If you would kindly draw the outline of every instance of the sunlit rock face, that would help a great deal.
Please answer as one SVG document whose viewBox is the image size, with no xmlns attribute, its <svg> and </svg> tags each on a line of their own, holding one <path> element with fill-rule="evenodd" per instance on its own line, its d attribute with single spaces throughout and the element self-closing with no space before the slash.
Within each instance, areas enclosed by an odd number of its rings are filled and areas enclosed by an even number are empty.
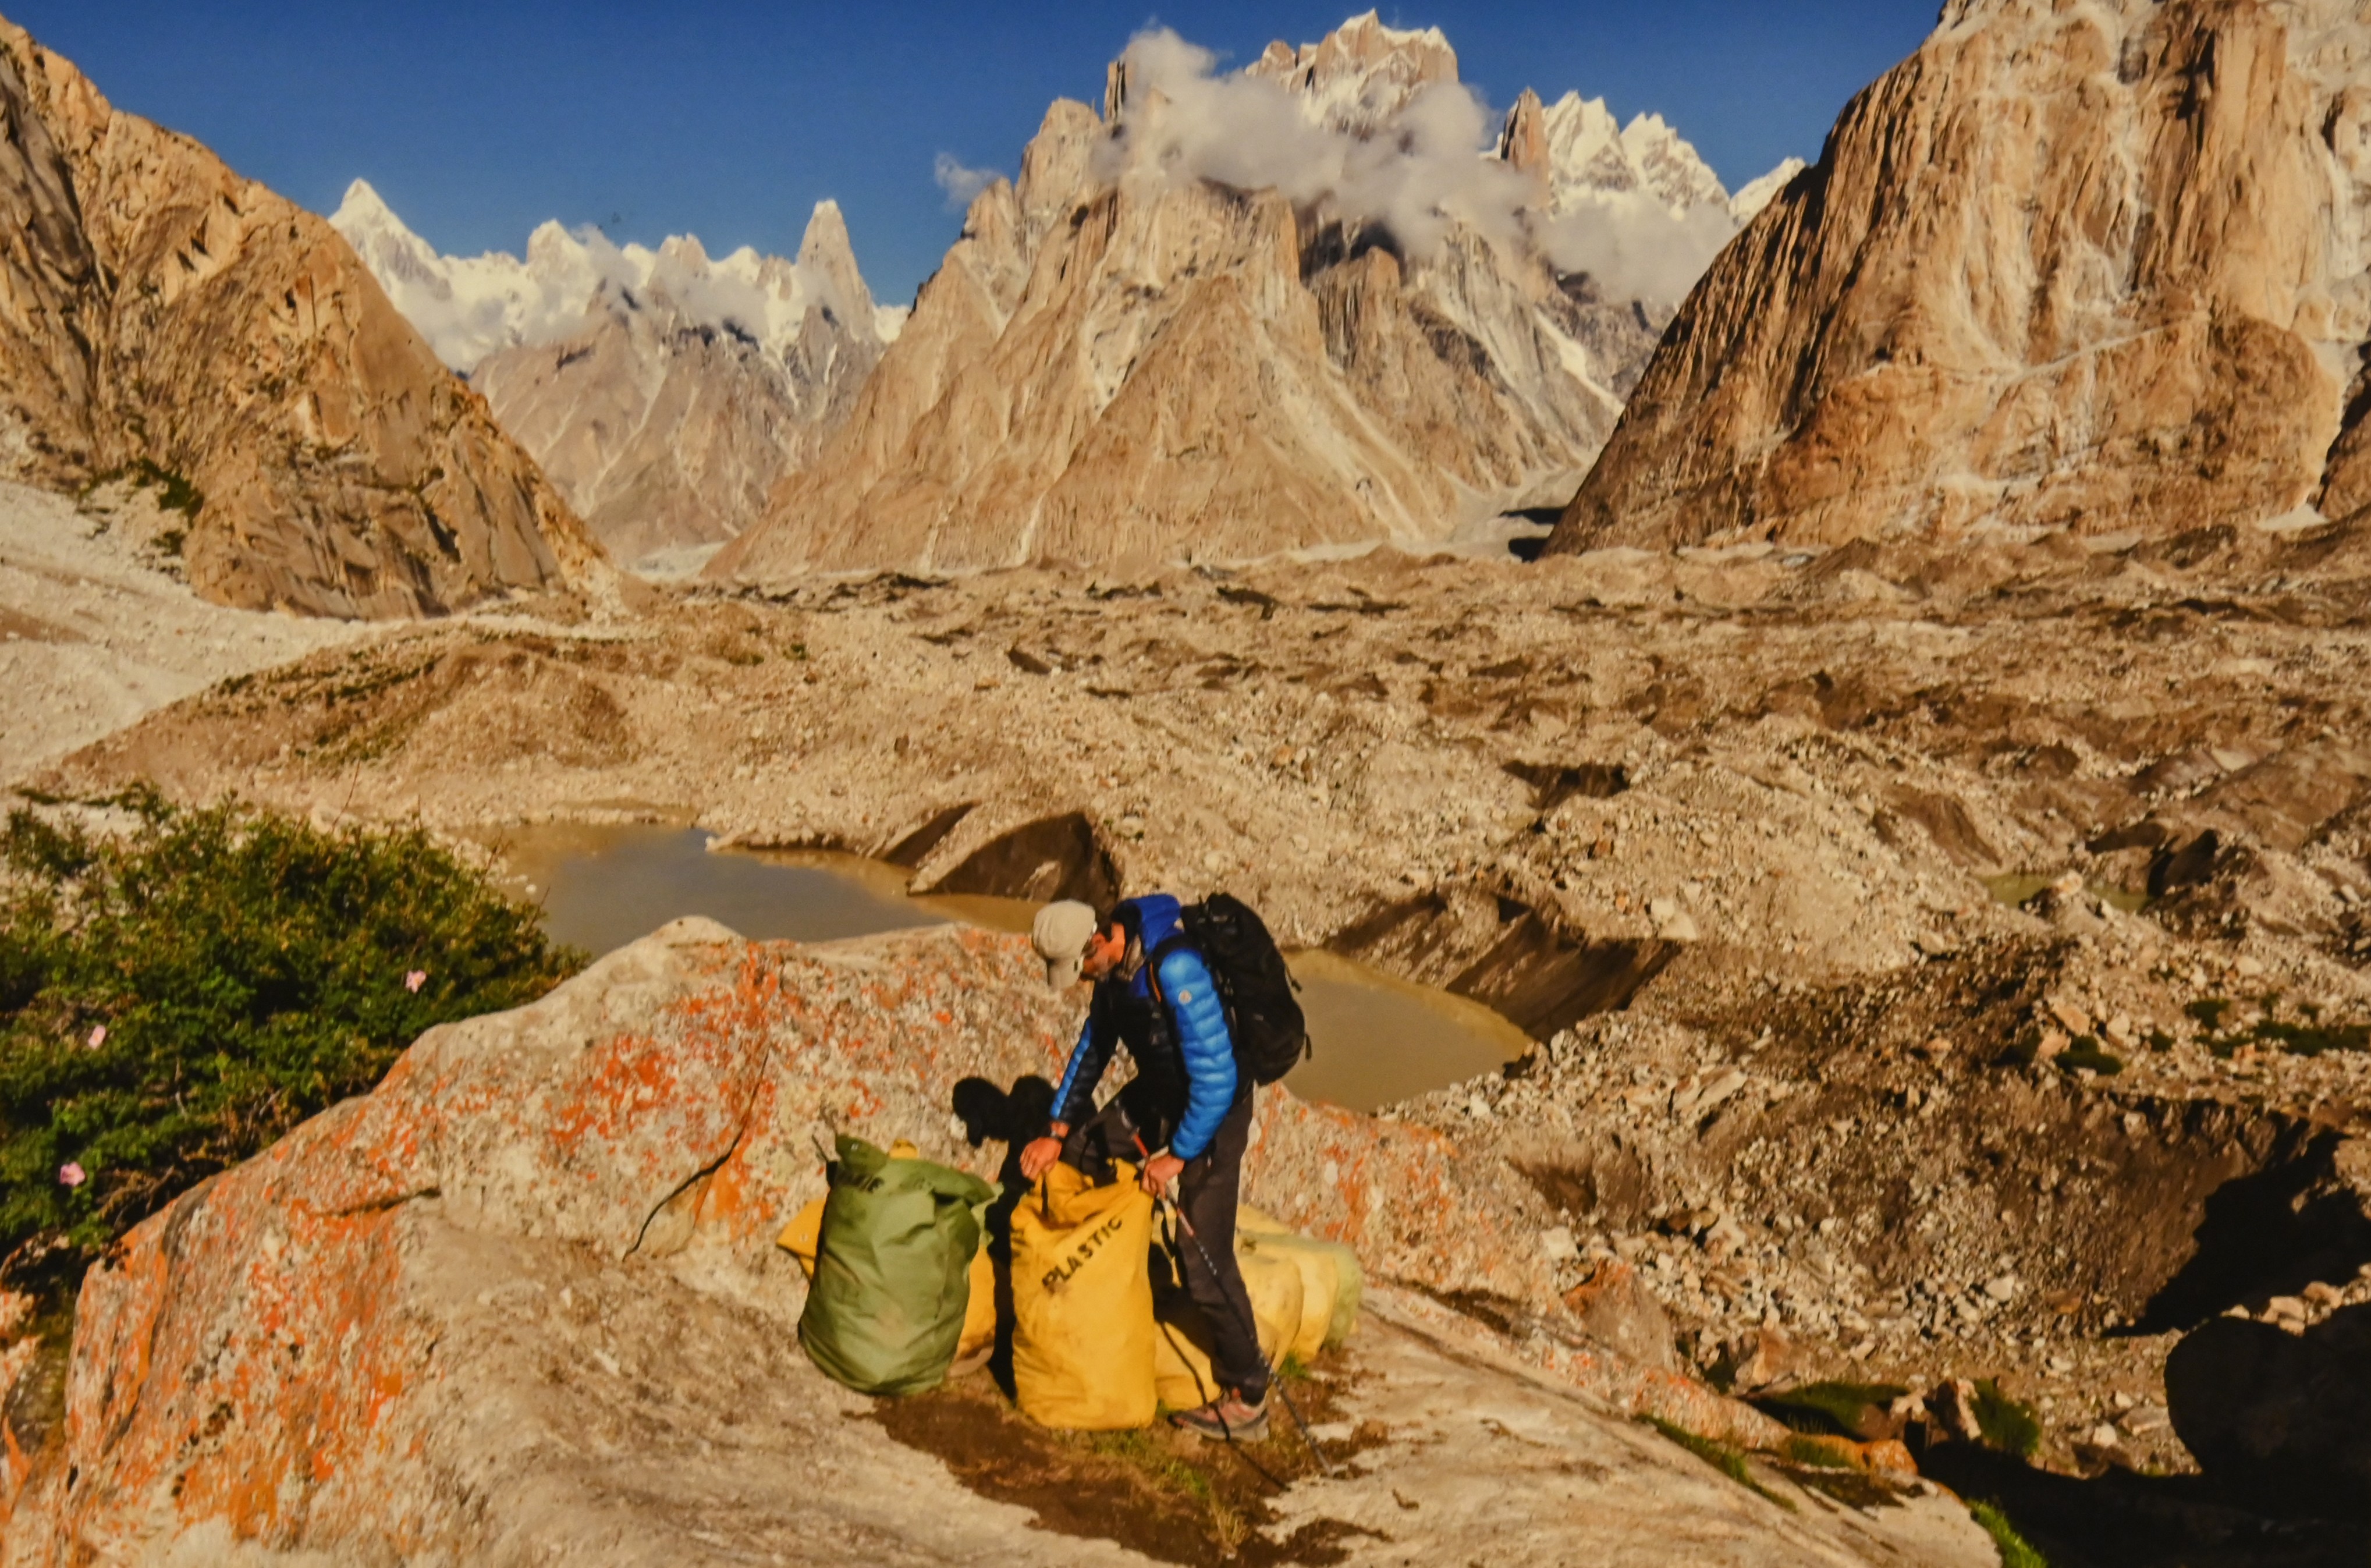
<svg viewBox="0 0 2371 1568">
<path fill-rule="evenodd" d="M 2329 0 L 2277 5 L 2121 3 L 2068 7 L 2012 0 L 1961 0 L 1920 51 L 1848 106 L 1817 168 L 1781 192 L 1702 281 L 1673 324 L 1604 455 L 1561 523 L 1557 550 L 1750 537 L 1824 544 L 1891 535 L 1950 538 L 1990 529 L 2164 535 L 2208 525 L 2354 515 L 2371 502 L 2362 361 L 2370 322 L 2371 37 L 2359 6 Z"/>
<path fill-rule="evenodd" d="M 1548 112 L 1529 94 L 1497 146 L 1440 32 L 1393 30 L 1366 15 L 1313 45 L 1276 45 L 1243 72 L 1226 75 L 1171 34 L 1142 37 L 1113 68 L 1103 110 L 1058 101 L 1023 156 L 1018 180 L 988 188 L 844 426 L 810 468 L 783 483 L 765 521 L 717 559 L 717 575 L 764 581 L 815 568 L 966 570 L 1030 561 L 1109 566 L 1252 558 L 1299 550 L 1443 541 L 1509 507 L 1561 504 L 1600 447 L 1692 270 L 1661 299 L 1601 275 L 1621 250 L 1605 236 L 1643 220 L 1660 236 L 1706 203 L 1711 247 L 1687 250 L 1696 270 L 1737 228 L 1717 178 L 1659 121 L 1613 134 L 1622 188 L 1597 187 L 1589 147 L 1557 164 L 1545 121 L 1604 112 L 1574 98 Z"/>
<path fill-rule="evenodd" d="M 0 21 L 0 197 L 13 241 L 0 254 L 0 476 L 70 490 L 125 470 L 170 475 L 191 519 L 181 550 L 191 583 L 206 597 L 233 605 L 352 618 L 440 613 L 513 590 L 591 587 L 608 568 L 568 506 L 468 389 L 444 368 L 333 229 L 259 184 L 239 178 L 200 145 L 114 109 L 86 76 L 19 29 Z"/>
<path fill-rule="evenodd" d="M 780 481 L 804 467 L 852 410 L 857 393 L 907 313 L 873 303 L 836 202 L 816 203 L 795 261 L 743 249 L 711 259 L 695 237 L 674 237 L 654 250 L 546 223 L 532 235 L 525 261 L 503 252 L 470 258 L 443 256 L 401 222 L 365 181 L 355 181 L 332 221 L 438 354 L 484 394 L 501 424 L 533 454 L 607 548 L 629 562 L 674 547 L 720 544 L 750 525 Z"/>
</svg>

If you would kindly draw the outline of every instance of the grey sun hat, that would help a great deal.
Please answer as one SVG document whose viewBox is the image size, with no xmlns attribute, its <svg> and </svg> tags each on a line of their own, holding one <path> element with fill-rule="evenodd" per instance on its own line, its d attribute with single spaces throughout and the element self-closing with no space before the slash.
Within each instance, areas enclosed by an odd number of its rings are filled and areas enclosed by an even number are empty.
<svg viewBox="0 0 2371 1568">
<path fill-rule="evenodd" d="M 1080 978 L 1084 947 L 1098 930 L 1096 912 L 1090 905 L 1073 900 L 1047 904 L 1035 917 L 1031 939 L 1037 953 L 1046 961 L 1048 985 L 1059 990 L 1078 982 Z"/>
</svg>

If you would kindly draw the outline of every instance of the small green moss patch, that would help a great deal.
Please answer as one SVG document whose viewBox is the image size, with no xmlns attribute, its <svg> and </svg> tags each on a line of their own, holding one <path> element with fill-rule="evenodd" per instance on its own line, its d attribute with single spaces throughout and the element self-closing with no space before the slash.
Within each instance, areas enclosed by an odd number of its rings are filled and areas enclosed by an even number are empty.
<svg viewBox="0 0 2371 1568">
<path fill-rule="evenodd" d="M 1998 1551 L 2002 1568 L 2050 1568 L 2046 1559 L 2021 1537 L 2005 1515 L 1995 1505 L 1979 1502 L 1971 1504 L 1970 1511 L 1976 1523 L 1991 1536 Z"/>
<path fill-rule="evenodd" d="M 158 504 L 165 509 L 178 512 L 193 521 L 204 505 L 203 494 L 184 476 L 144 458 L 131 466 L 130 472 L 135 484 L 143 488 L 156 488 L 158 492 Z"/>
<path fill-rule="evenodd" d="M 2190 1017 L 2210 1030 L 2219 1029 L 2237 1004 L 2227 997 L 2207 997 L 2195 1000 L 2186 1005 L 2184 1011 Z"/>
<path fill-rule="evenodd" d="M 1736 1447 L 1696 1434 L 1676 1424 L 1653 1416 L 1639 1418 L 1668 1440 L 1683 1448 L 1741 1485 L 1788 1511 L 1798 1511 L 1796 1503 L 1771 1491 L 1755 1479 L 1743 1452 Z"/>
<path fill-rule="evenodd" d="M 2064 1072 L 2090 1071 L 2102 1076 L 2111 1076 L 2121 1074 L 2125 1066 L 2122 1059 L 2106 1051 L 2101 1041 L 2095 1037 L 2087 1035 L 2075 1040 L 2071 1046 L 2055 1059 L 2056 1065 Z"/>
<path fill-rule="evenodd" d="M 2003 1392 L 1995 1381 L 1989 1379 L 1976 1382 L 1973 1411 L 1984 1443 L 1995 1449 L 2030 1459 L 2040 1446 L 2043 1430 L 2034 1411 Z"/>
<path fill-rule="evenodd" d="M 2293 1055 L 2314 1057 L 2331 1051 L 2361 1052 L 2371 1049 L 2371 1025 L 2327 1025 L 2319 1023 L 2265 1022 L 2255 1030 L 2259 1041 L 2281 1046 Z"/>
<path fill-rule="evenodd" d="M 1808 1436 L 1798 1434 L 1789 1437 L 1782 1450 L 1784 1458 L 1791 1462 L 1814 1468 L 1841 1469 L 1851 1468 L 1850 1461 L 1830 1445 Z"/>
<path fill-rule="evenodd" d="M 1859 1438 L 1870 1411 L 1882 1411 L 1908 1391 L 1900 1386 L 1826 1381 L 1756 1397 L 1751 1401 L 1754 1406 L 1796 1432 Z"/>
</svg>

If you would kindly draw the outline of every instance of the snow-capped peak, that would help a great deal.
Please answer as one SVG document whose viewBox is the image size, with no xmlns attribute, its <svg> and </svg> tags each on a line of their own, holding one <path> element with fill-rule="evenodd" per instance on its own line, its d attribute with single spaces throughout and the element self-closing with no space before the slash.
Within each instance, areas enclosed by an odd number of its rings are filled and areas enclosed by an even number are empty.
<svg viewBox="0 0 2371 1568">
<path fill-rule="evenodd" d="M 789 352 L 812 306 L 825 307 L 847 329 L 885 342 L 894 337 L 906 313 L 876 309 L 860 274 L 837 203 L 818 203 L 796 263 L 743 248 L 716 261 L 695 236 L 670 236 L 656 249 L 617 245 L 590 226 L 573 232 L 549 220 L 532 232 L 525 261 L 504 251 L 468 258 L 445 257 L 405 226 L 365 180 L 357 180 L 330 220 L 445 365 L 467 375 L 490 354 L 515 345 L 555 341 L 574 332 L 596 300 L 607 296 L 619 309 L 671 308 L 692 324 L 734 329 L 778 356 Z"/>
<path fill-rule="evenodd" d="M 385 285 L 391 276 L 433 287 L 439 272 L 434 250 L 400 221 L 369 183 L 358 178 L 350 184 L 339 208 L 330 220 Z"/>
<path fill-rule="evenodd" d="M 1647 189 L 1675 210 L 1707 204 L 1727 204 L 1729 192 L 1694 148 L 1658 114 L 1643 113 L 1635 117 L 1622 133 L 1621 143 Z"/>
<path fill-rule="evenodd" d="M 1611 295 L 1675 305 L 1723 246 L 1803 166 L 1795 159 L 1752 185 L 1734 202 L 1694 147 L 1658 114 L 1640 114 L 1621 127 L 1604 102 L 1568 92 L 1551 106 L 1526 90 L 1508 115 L 1496 156 L 1533 180 L 1541 209 L 1532 232 L 1552 262 L 1563 273 L 1588 274 Z"/>
<path fill-rule="evenodd" d="M 400 227 L 400 223 L 367 180 L 359 178 L 353 180 L 345 192 L 336 217 L 341 220 L 357 223 L 389 223 Z"/>
<path fill-rule="evenodd" d="M 1729 196 L 1716 175 L 1691 145 L 1658 114 L 1639 114 L 1623 128 L 1602 99 L 1585 99 L 1572 91 L 1544 109 L 1534 95 L 1526 92 L 1510 113 L 1501 142 L 1501 156 L 1545 180 L 1550 211 L 1561 215 L 1587 202 L 1636 192 L 1679 215 L 1699 206 L 1726 206 Z"/>
<path fill-rule="evenodd" d="M 1314 122 L 1362 135 L 1391 122 L 1426 86 L 1459 81 L 1456 53 L 1439 27 L 1403 30 L 1382 25 L 1374 10 L 1349 18 L 1320 41 L 1293 47 L 1279 41 L 1271 43 L 1259 60 L 1245 68 L 1245 75 L 1275 81 L 1295 94 L 1306 116 Z"/>
<path fill-rule="evenodd" d="M 1788 157 L 1769 172 L 1741 187 L 1731 200 L 1730 210 L 1741 224 L 1752 221 L 1809 165 L 1800 157 Z"/>
</svg>

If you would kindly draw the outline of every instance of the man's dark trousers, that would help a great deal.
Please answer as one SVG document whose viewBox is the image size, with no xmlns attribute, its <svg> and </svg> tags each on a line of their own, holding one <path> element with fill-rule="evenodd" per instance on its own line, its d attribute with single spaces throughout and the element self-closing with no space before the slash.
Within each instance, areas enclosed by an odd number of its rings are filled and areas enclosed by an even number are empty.
<svg viewBox="0 0 2371 1568">
<path fill-rule="evenodd" d="M 1208 1150 L 1186 1165 L 1176 1182 L 1177 1203 L 1194 1236 L 1178 1236 L 1177 1246 L 1187 1294 L 1202 1316 L 1213 1347 L 1213 1370 L 1221 1384 L 1255 1404 L 1264 1398 L 1270 1376 L 1255 1332 L 1253 1307 L 1235 1256 L 1234 1244 L 1243 1162 L 1252 1121 L 1253 1098 L 1247 1085 L 1221 1122 Z M 1112 1159 L 1143 1163 L 1136 1143 L 1140 1135 L 1147 1149 L 1159 1149 L 1170 1131 L 1168 1119 L 1154 1107 L 1147 1080 L 1139 1075 L 1093 1117 L 1073 1130 L 1064 1146 L 1064 1159 L 1096 1179 L 1108 1179 Z"/>
</svg>

